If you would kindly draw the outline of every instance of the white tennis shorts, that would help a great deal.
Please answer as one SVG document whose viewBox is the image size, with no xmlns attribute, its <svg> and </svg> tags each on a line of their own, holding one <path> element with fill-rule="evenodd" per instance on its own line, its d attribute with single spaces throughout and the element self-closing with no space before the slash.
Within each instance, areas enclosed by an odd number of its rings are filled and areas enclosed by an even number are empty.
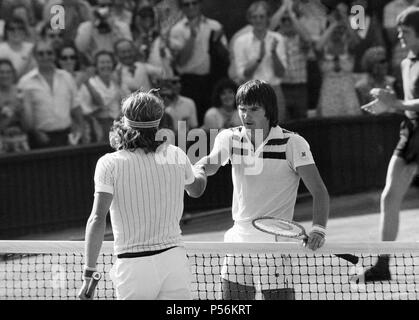
<svg viewBox="0 0 419 320">
<path fill-rule="evenodd" d="M 291 271 L 291 259 L 285 255 L 279 255 L 265 254 L 262 252 L 257 255 L 242 254 L 244 255 L 228 255 L 224 260 L 223 266 L 221 270 L 221 277 L 226 280 L 248 286 L 252 286 L 260 290 L 273 290 L 289 288 L 288 283 L 292 282 Z M 224 234 L 224 242 L 275 242 L 275 236 L 260 231 L 253 227 L 251 223 L 244 223 L 236 224 Z M 281 238 L 280 242 L 290 241 L 290 240 Z"/>
<path fill-rule="evenodd" d="M 192 278 L 188 259 L 186 255 L 186 250 L 180 246 L 152 256 L 145 257 L 122 259 L 117 259 L 110 272 L 110 277 L 114 284 L 116 291 L 117 300 L 188 300 L 192 299 L 191 290 L 191 282 Z"/>
</svg>

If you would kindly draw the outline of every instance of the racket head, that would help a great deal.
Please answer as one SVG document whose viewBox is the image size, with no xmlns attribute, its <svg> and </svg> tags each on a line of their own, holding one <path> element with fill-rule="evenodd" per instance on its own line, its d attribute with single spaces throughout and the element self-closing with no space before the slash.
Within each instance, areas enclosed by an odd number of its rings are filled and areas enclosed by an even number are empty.
<svg viewBox="0 0 419 320">
<path fill-rule="evenodd" d="M 253 226 L 257 229 L 263 232 L 277 236 L 295 239 L 306 239 L 307 235 L 305 229 L 299 224 L 295 222 L 273 217 L 266 216 L 266 217 L 255 218 L 252 222 Z"/>
</svg>

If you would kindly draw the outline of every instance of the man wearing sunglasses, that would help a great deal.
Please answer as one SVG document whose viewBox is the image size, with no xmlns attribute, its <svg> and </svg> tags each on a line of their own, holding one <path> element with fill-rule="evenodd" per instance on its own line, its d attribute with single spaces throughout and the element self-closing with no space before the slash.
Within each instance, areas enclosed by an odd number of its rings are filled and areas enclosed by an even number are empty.
<svg viewBox="0 0 419 320">
<path fill-rule="evenodd" d="M 40 40 L 34 47 L 33 51 L 38 67 L 22 77 L 18 84 L 18 88 L 21 94 L 23 104 L 24 122 L 30 134 L 30 143 L 32 149 L 41 148 L 64 146 L 69 144 L 69 136 L 71 132 L 74 137 L 81 137 L 83 120 L 80 105 L 78 99 L 77 86 L 71 75 L 67 72 L 56 68 L 55 63 L 56 57 L 51 40 Z"/>
<path fill-rule="evenodd" d="M 107 51 L 114 52 L 114 44 L 120 39 L 125 39 L 132 40 L 132 36 L 129 25 L 124 22 L 116 20 L 112 15 L 113 1 L 111 0 L 98 0 L 94 13 L 95 18 L 91 21 L 84 22 L 79 26 L 75 40 L 75 43 L 79 51 L 83 53 L 93 61 L 93 57 L 97 51 Z"/>
<path fill-rule="evenodd" d="M 181 77 L 182 89 L 182 95 L 186 96 L 194 100 L 197 107 L 198 118 L 201 124 L 206 111 L 210 105 L 210 96 L 212 89 L 210 78 L 210 60 L 209 49 L 212 32 L 214 39 L 218 39 L 222 33 L 222 25 L 217 21 L 205 17 L 201 12 L 201 0 L 179 0 L 179 4 L 185 16 L 172 28 L 169 38 L 169 44 L 175 55 L 175 66 Z M 227 46 L 227 41 L 224 35 L 221 38 L 222 45 Z"/>
</svg>

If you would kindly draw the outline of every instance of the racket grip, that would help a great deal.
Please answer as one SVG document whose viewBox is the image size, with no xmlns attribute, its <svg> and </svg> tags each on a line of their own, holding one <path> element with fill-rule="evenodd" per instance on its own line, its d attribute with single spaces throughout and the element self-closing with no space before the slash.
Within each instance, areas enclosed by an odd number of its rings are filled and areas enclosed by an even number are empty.
<svg viewBox="0 0 419 320">
<path fill-rule="evenodd" d="M 92 276 L 92 277 L 89 283 L 88 288 L 85 295 L 86 295 L 87 298 L 91 298 L 93 295 L 95 291 L 96 287 L 98 283 L 101 278 L 101 274 L 97 272 L 95 272 Z"/>
</svg>

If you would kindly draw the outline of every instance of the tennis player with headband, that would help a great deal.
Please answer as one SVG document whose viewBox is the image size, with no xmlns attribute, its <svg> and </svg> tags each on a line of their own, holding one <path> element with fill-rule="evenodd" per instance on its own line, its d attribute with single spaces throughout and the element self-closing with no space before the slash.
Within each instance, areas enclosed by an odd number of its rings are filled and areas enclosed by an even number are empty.
<svg viewBox="0 0 419 320">
<path fill-rule="evenodd" d="M 208 176 L 214 175 L 220 167 L 225 165 L 230 161 L 232 165 L 233 193 L 232 213 L 234 225 L 224 236 L 224 242 L 275 242 L 275 236 L 261 232 L 252 226 L 252 221 L 257 218 L 269 216 L 292 221 L 300 177 L 313 197 L 313 225 L 306 245 L 314 251 L 324 245 L 325 239 L 325 230 L 329 212 L 329 195 L 315 164 L 308 144 L 305 139 L 298 135 L 279 127 L 278 111 L 275 92 L 267 82 L 252 80 L 242 85 L 237 92 L 236 101 L 243 126 L 222 131 L 216 137 L 213 149 L 209 155 L 196 163 L 197 168 L 204 168 Z M 254 275 L 255 269 L 245 263 L 241 267 L 228 260 L 223 268 L 223 299 L 255 299 L 256 287 L 261 290 L 265 299 L 294 299 L 295 295 L 293 288 L 288 288 L 285 263 L 274 267 L 266 264 L 265 271 L 269 274 L 266 283 L 262 283 L 260 275 Z"/>
<path fill-rule="evenodd" d="M 103 242 L 106 223 L 106 217 L 109 210 L 114 234 L 114 253 L 117 259 L 110 272 L 110 277 L 113 281 L 118 299 L 134 299 L 143 300 L 167 299 L 184 300 L 191 299 L 191 277 L 188 260 L 181 239 L 180 221 L 183 211 L 184 189 L 192 197 L 198 197 L 204 192 L 206 185 L 206 176 L 203 171 L 193 167 L 184 152 L 179 148 L 156 139 L 160 121 L 164 113 L 163 101 L 152 90 L 148 93 L 136 92 L 123 100 L 121 120 L 115 123 L 110 134 L 111 145 L 116 151 L 100 158 L 97 163 L 94 180 L 95 184 L 95 194 L 92 211 L 86 227 L 86 250 L 85 255 L 84 282 L 79 294 L 79 299 L 92 299 L 86 295 L 92 275 L 96 270 L 96 263 Z"/>
</svg>

